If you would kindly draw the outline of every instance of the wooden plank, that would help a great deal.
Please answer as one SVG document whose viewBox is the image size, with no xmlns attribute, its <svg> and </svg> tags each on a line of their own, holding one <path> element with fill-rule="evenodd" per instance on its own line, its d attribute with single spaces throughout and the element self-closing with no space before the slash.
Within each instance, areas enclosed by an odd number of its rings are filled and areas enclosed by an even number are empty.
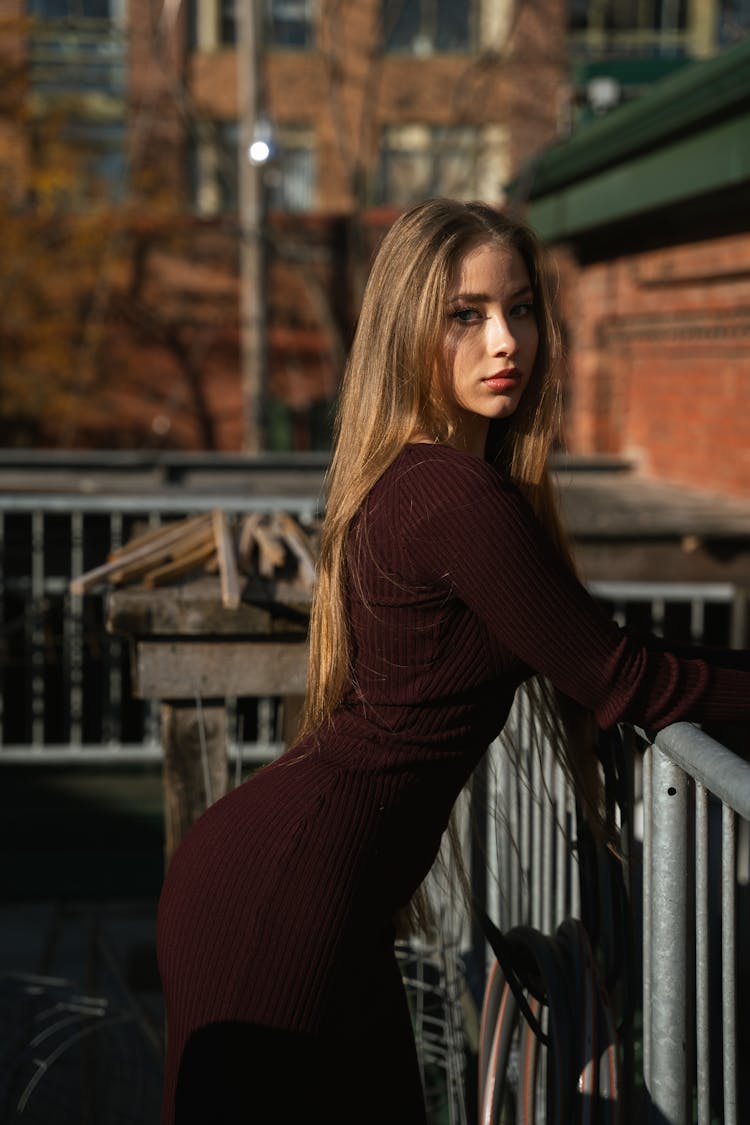
<svg viewBox="0 0 750 1125">
<path fill-rule="evenodd" d="M 284 564 L 286 557 L 284 547 L 263 524 L 259 523 L 254 530 L 254 538 L 258 548 L 258 570 L 261 576 L 272 578 L 277 568 L 281 568 Z"/>
<path fill-rule="evenodd" d="M 191 531 L 199 527 L 207 525 L 210 521 L 210 513 L 202 513 L 195 516 L 169 522 L 134 536 L 126 543 L 121 546 L 110 551 L 107 557 L 108 562 L 122 560 L 130 555 L 133 549 L 156 544 L 163 544 L 171 534 L 179 538 L 187 531 Z"/>
<path fill-rule="evenodd" d="M 184 521 L 169 525 L 155 533 L 147 533 L 141 546 L 136 540 L 120 552 L 110 561 L 72 580 L 69 585 L 71 594 L 78 595 L 82 594 L 102 580 L 120 574 L 126 567 L 133 568 L 139 563 L 149 560 L 153 561 L 166 556 L 172 548 L 194 534 L 200 521 L 208 520 L 210 530 L 210 515 L 186 521 L 191 525 L 187 528 Z"/>
<path fill-rule="evenodd" d="M 151 546 L 151 552 L 146 558 L 124 564 L 112 573 L 109 580 L 114 584 L 125 584 L 134 582 L 141 578 L 145 580 L 155 573 L 161 573 L 163 567 L 170 567 L 182 565 L 183 561 L 196 557 L 199 551 L 202 559 L 208 558 L 215 548 L 212 528 L 210 522 L 204 527 L 198 527 L 184 530 L 182 535 L 159 547 L 156 543 Z M 182 573 L 192 568 L 190 563 Z"/>
<path fill-rule="evenodd" d="M 286 513 L 276 513 L 276 521 L 283 537 L 296 557 L 298 561 L 303 581 L 312 586 L 315 580 L 315 558 L 307 540 L 297 523 Z"/>
<path fill-rule="evenodd" d="M 212 536 L 198 544 L 185 553 L 179 555 L 157 567 L 148 570 L 143 576 L 143 585 L 149 589 L 163 585 L 168 585 L 176 579 L 184 576 L 199 568 L 211 558 L 215 556 L 215 544 Z"/>
<path fill-rule="evenodd" d="M 222 603 L 225 608 L 235 609 L 239 606 L 241 598 L 240 586 L 234 547 L 229 530 L 226 516 L 223 510 L 218 509 L 213 512 L 213 531 L 217 556 L 218 556 Z"/>
<path fill-rule="evenodd" d="M 138 586 L 127 589 L 113 589 L 107 596 L 107 631 L 133 639 L 147 637 L 252 637 L 273 632 L 305 634 L 309 607 L 303 592 L 295 591 L 291 598 L 291 587 L 284 589 L 284 597 L 278 602 L 274 595 L 276 586 L 263 592 L 254 582 L 252 602 L 243 601 L 235 610 L 227 610 L 220 601 L 219 583 L 216 578 L 201 577 L 181 585 L 155 591 Z"/>
<path fill-rule="evenodd" d="M 141 640 L 135 646 L 133 694 L 138 698 L 170 700 L 211 699 L 230 697 L 304 694 L 307 670 L 307 646 L 303 643 L 192 640 L 188 642 Z"/>
<path fill-rule="evenodd" d="M 153 636 L 252 636 L 277 632 L 305 633 L 309 608 L 309 592 L 286 585 L 261 583 L 257 580 L 249 580 L 246 598 L 236 609 L 228 610 L 221 605 L 219 580 L 212 578 L 200 577 L 175 587 L 153 591 L 138 587 L 110 591 L 106 600 L 107 614 L 106 625 L 109 632 L 134 638 Z"/>
</svg>

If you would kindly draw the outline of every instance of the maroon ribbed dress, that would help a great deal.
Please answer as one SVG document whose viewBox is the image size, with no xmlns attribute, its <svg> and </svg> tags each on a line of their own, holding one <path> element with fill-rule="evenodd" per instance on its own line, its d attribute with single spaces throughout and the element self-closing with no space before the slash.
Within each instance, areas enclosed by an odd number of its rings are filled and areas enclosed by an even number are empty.
<svg viewBox="0 0 750 1125">
<path fill-rule="evenodd" d="M 611 623 L 559 560 L 519 492 L 483 460 L 447 446 L 407 445 L 372 490 L 349 545 L 352 676 L 342 704 L 323 729 L 212 806 L 188 833 L 169 867 L 159 907 L 158 952 L 167 1008 L 168 1044 L 162 1125 L 189 1122 L 284 1122 L 294 1120 L 416 1125 L 424 1119 L 409 1018 L 392 951 L 394 913 L 409 900 L 432 864 L 453 803 L 479 758 L 505 722 L 517 685 L 534 670 L 593 711 L 602 727 L 630 719 L 656 730 L 674 721 L 750 718 L 750 672 L 688 659 L 635 639 Z"/>
</svg>

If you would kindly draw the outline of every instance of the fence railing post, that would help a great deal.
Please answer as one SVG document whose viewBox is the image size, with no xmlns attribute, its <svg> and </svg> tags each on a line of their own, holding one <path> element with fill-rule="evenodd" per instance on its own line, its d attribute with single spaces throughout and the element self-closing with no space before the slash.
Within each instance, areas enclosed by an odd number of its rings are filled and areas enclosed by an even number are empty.
<svg viewBox="0 0 750 1125">
<path fill-rule="evenodd" d="M 654 1125 L 685 1125 L 688 1121 L 689 1092 L 692 1086 L 688 1079 L 690 972 L 688 933 L 689 892 L 690 888 L 688 842 L 689 779 L 685 773 L 656 748 L 652 749 L 650 877 L 651 903 L 650 979 L 649 1013 L 643 1017 L 650 1020 L 650 1069 L 648 1091 L 650 1102 L 649 1121 Z"/>
</svg>

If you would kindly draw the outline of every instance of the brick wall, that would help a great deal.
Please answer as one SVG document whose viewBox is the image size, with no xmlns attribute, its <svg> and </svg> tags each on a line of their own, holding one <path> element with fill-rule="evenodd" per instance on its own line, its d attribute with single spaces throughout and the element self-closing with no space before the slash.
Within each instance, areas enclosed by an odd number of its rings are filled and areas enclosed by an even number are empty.
<svg viewBox="0 0 750 1125">
<path fill-rule="evenodd" d="M 560 254 L 564 283 L 563 313 L 570 345 L 570 372 L 567 390 L 566 433 L 568 448 L 575 453 L 615 453 L 633 456 L 647 473 L 687 485 L 747 496 L 750 490 L 750 232 L 622 256 L 576 268 L 570 256 Z"/>
<path fill-rule="evenodd" d="M 315 138 L 319 179 L 315 209 L 324 213 L 343 213 L 361 203 L 361 182 L 374 172 L 382 127 L 401 124 L 486 127 L 501 126 L 506 132 L 492 135 L 493 157 L 497 160 L 496 199 L 504 182 L 557 133 L 566 64 L 564 42 L 566 4 L 561 0 L 540 0 L 535 5 L 488 4 L 495 21 L 484 19 L 479 50 L 470 54 L 390 55 L 382 51 L 377 17 L 381 0 L 365 0 L 348 6 L 326 0 L 319 5 L 315 48 L 305 51 L 268 51 L 263 66 L 269 114 L 275 125 L 309 127 Z M 208 119 L 230 121 L 238 117 L 236 53 L 226 50 L 197 51 L 190 60 L 187 80 L 195 110 Z"/>
</svg>

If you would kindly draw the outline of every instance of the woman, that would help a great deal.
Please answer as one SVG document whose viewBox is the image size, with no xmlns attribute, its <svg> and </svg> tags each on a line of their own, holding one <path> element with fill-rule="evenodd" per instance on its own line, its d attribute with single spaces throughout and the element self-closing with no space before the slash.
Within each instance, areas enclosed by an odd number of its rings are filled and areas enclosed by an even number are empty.
<svg viewBox="0 0 750 1125">
<path fill-rule="evenodd" d="M 308 698 L 302 735 L 291 751 L 212 807 L 186 837 L 169 869 L 159 911 L 159 955 L 168 1013 L 168 1054 L 163 1121 L 293 1121 L 420 1123 L 424 1113 L 409 1017 L 393 953 L 394 917 L 409 902 L 433 862 L 454 801 L 487 746 L 504 724 L 518 684 L 537 672 L 604 726 L 633 719 L 655 730 L 683 717 L 699 720 L 750 718 L 750 669 L 725 653 L 711 666 L 697 651 L 684 657 L 636 640 L 610 622 L 577 582 L 567 561 L 544 468 L 555 424 L 556 393 L 552 370 L 559 349 L 542 255 L 531 233 L 482 205 L 433 199 L 401 217 L 386 237 L 372 270 L 343 387 L 311 629 Z"/>
</svg>

